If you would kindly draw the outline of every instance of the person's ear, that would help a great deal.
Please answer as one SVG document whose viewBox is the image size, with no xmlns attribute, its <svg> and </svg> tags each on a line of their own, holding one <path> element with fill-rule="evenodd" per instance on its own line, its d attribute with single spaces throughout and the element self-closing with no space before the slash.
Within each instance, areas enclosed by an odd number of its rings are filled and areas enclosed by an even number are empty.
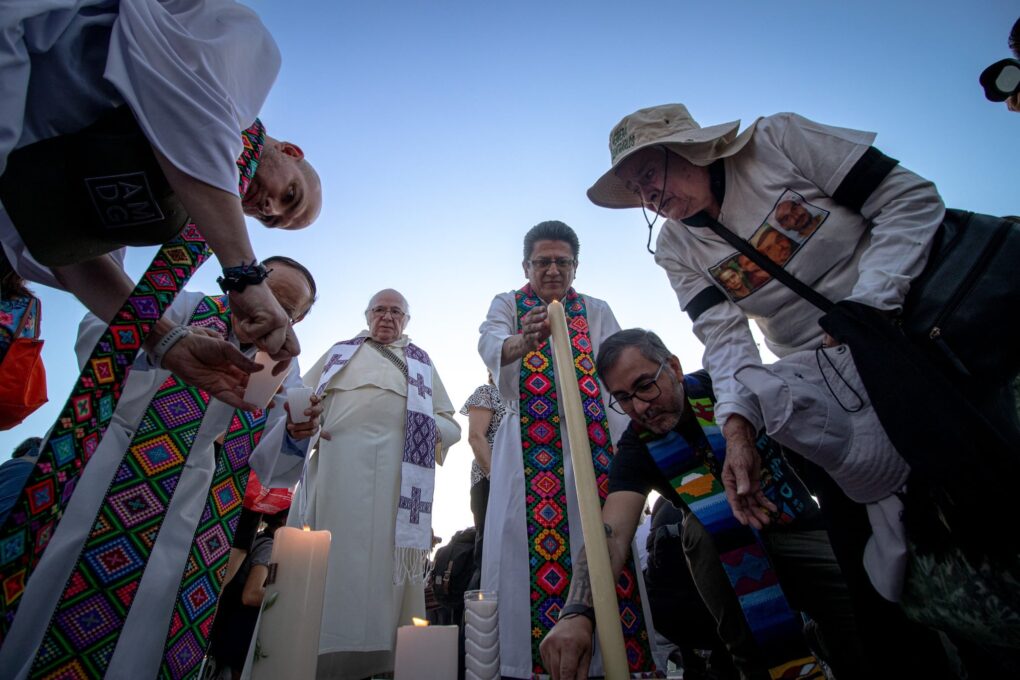
<svg viewBox="0 0 1020 680">
<path fill-rule="evenodd" d="M 668 361 L 668 364 L 674 376 L 678 381 L 682 381 L 684 377 L 683 370 L 678 358 L 672 354 Z"/>
<path fill-rule="evenodd" d="M 295 144 L 285 141 L 278 142 L 278 150 L 284 154 L 300 160 L 304 158 L 304 153 L 302 149 Z"/>
</svg>

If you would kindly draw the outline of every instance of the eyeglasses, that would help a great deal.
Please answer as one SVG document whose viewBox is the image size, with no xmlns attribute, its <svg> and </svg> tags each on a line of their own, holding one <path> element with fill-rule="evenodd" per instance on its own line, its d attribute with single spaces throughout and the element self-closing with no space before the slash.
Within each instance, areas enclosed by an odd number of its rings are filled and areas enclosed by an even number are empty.
<svg viewBox="0 0 1020 680">
<path fill-rule="evenodd" d="M 548 269 L 551 265 L 555 264 L 558 269 L 564 269 L 571 268 L 576 265 L 576 260 L 571 258 L 543 258 L 533 258 L 529 262 L 532 267 L 543 270 Z"/>
<path fill-rule="evenodd" d="M 654 377 L 636 386 L 634 391 L 630 393 L 612 397 L 609 403 L 610 408 L 623 415 L 627 415 L 626 408 L 630 406 L 635 398 L 646 403 L 650 403 L 660 396 L 661 392 L 661 388 L 657 382 L 666 364 L 664 361 L 660 366 Z"/>
<path fill-rule="evenodd" d="M 379 316 L 383 316 L 388 313 L 395 319 L 399 320 L 405 316 L 405 312 L 399 308 L 393 307 L 376 306 L 368 310 L 373 314 Z"/>
</svg>

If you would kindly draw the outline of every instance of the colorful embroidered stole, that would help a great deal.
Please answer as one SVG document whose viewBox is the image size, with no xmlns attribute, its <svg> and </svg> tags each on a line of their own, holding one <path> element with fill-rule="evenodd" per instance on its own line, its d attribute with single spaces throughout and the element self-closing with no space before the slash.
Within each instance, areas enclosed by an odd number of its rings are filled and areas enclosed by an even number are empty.
<svg viewBox="0 0 1020 680">
<path fill-rule="evenodd" d="M 260 438 L 265 424 L 266 413 L 235 410 L 222 447 L 217 447 L 215 472 L 185 568 L 164 649 L 163 659 L 158 678 L 176 680 L 194 676 L 207 650 L 217 607 L 218 598 L 222 590 L 231 546 L 239 519 L 250 470 L 248 460 Z"/>
<path fill-rule="evenodd" d="M 151 401 L 115 474 L 49 625 L 32 667 L 32 675 L 83 676 L 99 677 L 105 674 L 150 554 L 156 541 L 210 400 L 209 394 L 187 385 L 171 374 L 162 384 Z M 205 297 L 198 305 L 190 323 L 212 320 L 219 322 L 213 328 L 225 337 L 227 328 L 223 301 Z"/>
<path fill-rule="evenodd" d="M 521 439 L 526 489 L 527 528 L 529 540 L 533 674 L 547 674 L 542 665 L 538 645 L 556 622 L 567 592 L 572 571 L 562 442 L 551 347 L 547 339 L 537 350 L 528 353 L 522 358 L 520 380 L 520 405 Z M 563 302 L 567 316 L 576 373 L 586 419 L 600 499 L 604 503 L 608 490 L 608 469 L 613 450 L 594 363 L 584 298 L 570 288 Z M 632 557 L 625 567 L 617 584 L 617 593 L 629 667 L 633 674 L 655 670 Z M 515 293 L 518 320 L 542 302 L 527 285 Z"/>
<path fill-rule="evenodd" d="M 407 405 L 405 419 L 405 433 L 401 467 L 401 478 L 395 529 L 394 584 L 423 582 L 427 556 L 431 548 L 431 517 L 434 494 L 437 436 L 437 425 L 434 417 L 431 362 L 427 353 L 413 343 L 408 343 L 404 350 L 406 369 L 402 371 L 407 379 Z M 316 394 L 321 396 L 330 380 L 346 366 L 357 351 L 363 347 L 368 338 L 361 336 L 349 340 L 338 342 L 331 348 L 317 383 Z M 309 494 L 305 491 L 301 495 L 303 503 L 300 509 L 302 521 L 308 524 L 306 503 Z M 386 348 L 378 348 L 383 356 L 388 358 Z"/>
<path fill-rule="evenodd" d="M 38 461 L 0 533 L 0 578 L 4 592 L 0 602 L 0 643 L 9 630 L 26 583 L 46 547 L 79 478 L 82 469 L 94 451 L 113 414 L 127 370 L 149 332 L 197 267 L 211 254 L 195 226 L 189 223 L 178 237 L 161 248 L 146 273 L 97 344 L 41 450 Z"/>
<path fill-rule="evenodd" d="M 719 479 L 719 472 L 725 459 L 725 441 L 714 419 L 714 408 L 709 389 L 693 376 L 685 376 L 684 382 L 688 401 L 696 416 L 698 427 L 686 432 L 690 441 L 675 431 L 662 436 L 647 432 L 639 433 L 656 464 L 680 497 L 712 536 L 724 569 L 734 589 L 749 627 L 773 678 L 825 678 L 822 669 L 803 641 L 801 616 L 791 610 L 781 590 L 776 574 L 756 533 L 740 524 L 732 514 Z M 802 484 L 789 469 L 778 445 L 765 436 L 756 444 L 762 459 L 762 489 L 779 510 L 772 520 L 781 525 L 789 523 L 813 506 L 813 501 Z"/>
<path fill-rule="evenodd" d="M 0 642 L 1 645 L 13 621 L 26 583 L 45 549 L 81 474 L 82 469 L 96 448 L 115 410 L 128 369 L 150 331 L 195 271 L 212 254 L 197 227 L 189 222 L 176 238 L 164 244 L 95 347 L 57 420 L 41 448 L 37 463 L 0 532 Z M 244 195 L 256 171 L 265 137 L 264 126 L 258 120 L 242 134 L 243 151 L 238 159 L 240 195 Z"/>
</svg>

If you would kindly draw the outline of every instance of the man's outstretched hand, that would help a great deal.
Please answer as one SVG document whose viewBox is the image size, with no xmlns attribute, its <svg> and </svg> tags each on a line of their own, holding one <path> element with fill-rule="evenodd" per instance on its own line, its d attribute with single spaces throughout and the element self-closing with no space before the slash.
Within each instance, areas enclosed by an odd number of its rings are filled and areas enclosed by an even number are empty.
<svg viewBox="0 0 1020 680">
<path fill-rule="evenodd" d="M 566 618 L 557 622 L 540 644 L 540 653 L 543 664 L 553 680 L 587 680 L 592 652 L 593 625 L 587 617 L 578 615 Z"/>
<path fill-rule="evenodd" d="M 259 369 L 260 365 L 249 359 L 236 347 L 218 336 L 203 329 L 192 328 L 190 332 L 173 345 L 163 358 L 163 367 L 172 372 L 185 382 L 207 392 L 217 399 L 233 407 L 254 411 L 254 406 L 242 401 L 249 374 Z"/>
<path fill-rule="evenodd" d="M 231 291 L 229 295 L 230 309 L 235 318 L 233 329 L 241 343 L 253 343 L 260 349 L 267 352 L 275 361 L 284 361 L 300 354 L 300 346 L 289 319 L 267 284 L 248 285 L 242 292 Z"/>
<path fill-rule="evenodd" d="M 721 475 L 726 497 L 735 518 L 745 526 L 749 524 L 759 530 L 769 524 L 771 520 L 770 513 L 776 512 L 777 508 L 764 494 L 760 483 L 761 461 L 755 445 L 756 435 L 753 427 L 743 416 L 733 414 L 727 419 L 723 432 L 726 443 L 726 454 Z"/>
</svg>

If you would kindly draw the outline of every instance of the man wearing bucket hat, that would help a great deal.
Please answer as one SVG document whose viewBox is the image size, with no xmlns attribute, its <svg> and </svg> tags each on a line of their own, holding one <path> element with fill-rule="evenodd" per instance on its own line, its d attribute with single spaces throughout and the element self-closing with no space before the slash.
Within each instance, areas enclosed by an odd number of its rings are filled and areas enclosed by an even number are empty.
<svg viewBox="0 0 1020 680">
<path fill-rule="evenodd" d="M 669 104 L 640 110 L 625 117 L 610 133 L 611 167 L 587 192 L 594 204 L 612 208 L 641 208 L 666 218 L 654 251 L 656 262 L 665 269 L 683 310 L 692 318 L 694 332 L 705 345 L 704 366 L 712 377 L 716 400 L 715 415 L 727 442 L 722 479 L 737 520 L 761 527 L 769 518 L 755 496 L 761 465 L 753 443 L 765 423 L 752 393 L 735 379 L 739 367 L 762 362 L 747 320 L 754 318 L 770 350 L 780 357 L 833 342 L 817 325 L 822 312 L 770 276 L 760 278 L 750 293 L 737 298 L 711 272 L 742 254 L 713 228 L 720 222 L 741 240 L 757 243 L 780 226 L 775 209 L 792 200 L 815 218 L 809 233 L 779 253 L 762 253 L 830 300 L 851 300 L 891 313 L 901 308 L 911 280 L 923 270 L 931 243 L 946 210 L 933 184 L 907 170 L 871 146 L 875 134 L 823 125 L 789 112 L 760 118 L 738 134 L 739 121 L 701 128 L 682 104 Z M 832 496 L 821 500 L 835 550 L 855 598 L 858 620 L 876 666 L 893 674 L 920 669 L 940 655 L 936 649 L 904 639 L 910 628 L 897 609 L 878 598 L 859 563 L 867 533 L 863 508 L 854 506 L 825 478 Z"/>
</svg>

